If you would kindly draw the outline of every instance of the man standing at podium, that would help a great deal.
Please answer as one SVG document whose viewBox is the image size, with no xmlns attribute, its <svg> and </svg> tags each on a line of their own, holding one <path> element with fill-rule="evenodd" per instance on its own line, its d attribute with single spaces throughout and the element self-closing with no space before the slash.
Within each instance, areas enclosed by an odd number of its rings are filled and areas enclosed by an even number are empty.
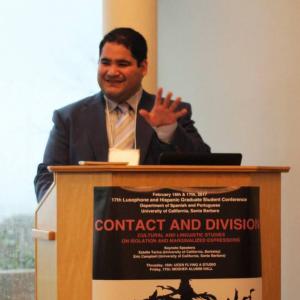
<svg viewBox="0 0 300 300">
<path fill-rule="evenodd" d="M 152 95 L 143 90 L 142 85 L 143 78 L 147 73 L 147 45 L 143 35 L 130 28 L 116 28 L 104 36 L 99 47 L 98 81 L 101 91 L 96 94 L 55 111 L 53 115 L 53 125 L 45 151 L 43 161 L 38 167 L 37 174 L 34 181 L 37 199 L 40 200 L 53 181 L 53 177 L 46 167 L 50 165 L 77 165 L 79 161 L 122 161 L 127 160 L 134 164 L 159 164 L 159 155 L 163 152 L 181 152 L 210 153 L 210 148 L 204 142 L 194 126 L 194 122 L 191 119 L 191 108 L 189 104 L 181 102 L 179 97 L 171 101 L 172 93 L 168 93 L 164 98 L 162 88 L 158 90 L 156 95 Z"/>
</svg>

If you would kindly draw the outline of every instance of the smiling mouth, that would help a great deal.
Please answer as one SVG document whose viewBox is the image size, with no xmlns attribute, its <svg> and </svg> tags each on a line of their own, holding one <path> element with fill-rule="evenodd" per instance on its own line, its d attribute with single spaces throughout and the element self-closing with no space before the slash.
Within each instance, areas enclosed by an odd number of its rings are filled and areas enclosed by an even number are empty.
<svg viewBox="0 0 300 300">
<path fill-rule="evenodd" d="M 118 87 L 123 83 L 120 81 L 113 81 L 107 80 L 106 83 L 108 86 L 113 87 Z"/>
<path fill-rule="evenodd" d="M 111 83 L 121 83 L 125 80 L 124 79 L 120 78 L 119 79 L 115 78 L 111 78 L 107 77 L 109 78 L 104 78 L 106 82 Z"/>
</svg>

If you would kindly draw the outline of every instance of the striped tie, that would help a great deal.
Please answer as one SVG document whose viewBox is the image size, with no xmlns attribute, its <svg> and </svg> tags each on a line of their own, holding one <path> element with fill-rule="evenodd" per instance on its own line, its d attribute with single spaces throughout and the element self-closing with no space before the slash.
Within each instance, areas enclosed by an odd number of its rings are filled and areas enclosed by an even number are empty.
<svg viewBox="0 0 300 300">
<path fill-rule="evenodd" d="M 134 113 L 130 107 L 127 103 L 122 103 L 117 106 L 116 110 L 117 114 L 117 118 L 114 129 L 114 140 L 113 147 L 119 149 L 132 149 L 134 145 L 135 127 L 134 117 Z"/>
</svg>

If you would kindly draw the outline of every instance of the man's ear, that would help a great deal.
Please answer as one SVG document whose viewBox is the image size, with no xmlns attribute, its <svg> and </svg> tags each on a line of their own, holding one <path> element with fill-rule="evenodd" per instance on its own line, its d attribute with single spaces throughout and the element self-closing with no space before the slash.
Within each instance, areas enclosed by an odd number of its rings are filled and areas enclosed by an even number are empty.
<svg viewBox="0 0 300 300">
<path fill-rule="evenodd" d="M 148 62 L 146 59 L 144 60 L 140 63 L 140 67 L 142 71 L 143 76 L 145 76 L 147 74 L 148 70 Z"/>
</svg>

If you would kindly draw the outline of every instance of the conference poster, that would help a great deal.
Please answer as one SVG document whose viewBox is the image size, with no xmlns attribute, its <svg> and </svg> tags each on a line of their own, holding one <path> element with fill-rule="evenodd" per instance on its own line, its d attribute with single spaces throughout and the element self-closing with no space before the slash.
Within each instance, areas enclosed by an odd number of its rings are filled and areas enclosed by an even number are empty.
<svg viewBox="0 0 300 300">
<path fill-rule="evenodd" d="M 178 299 L 191 300 L 195 299 L 212 300 L 262 300 L 262 294 L 259 201 L 259 187 L 214 187 L 170 188 L 144 187 L 140 188 L 124 187 L 94 187 L 93 257 L 93 300 L 165 300 Z"/>
</svg>

